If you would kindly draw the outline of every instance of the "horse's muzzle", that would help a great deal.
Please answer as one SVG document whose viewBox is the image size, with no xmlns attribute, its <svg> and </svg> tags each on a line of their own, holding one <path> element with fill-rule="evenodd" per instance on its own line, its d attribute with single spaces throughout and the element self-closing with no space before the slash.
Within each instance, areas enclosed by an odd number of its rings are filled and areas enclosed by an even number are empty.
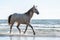
<svg viewBox="0 0 60 40">
<path fill-rule="evenodd" d="M 39 12 L 35 12 L 38 14 L 39 14 Z"/>
</svg>

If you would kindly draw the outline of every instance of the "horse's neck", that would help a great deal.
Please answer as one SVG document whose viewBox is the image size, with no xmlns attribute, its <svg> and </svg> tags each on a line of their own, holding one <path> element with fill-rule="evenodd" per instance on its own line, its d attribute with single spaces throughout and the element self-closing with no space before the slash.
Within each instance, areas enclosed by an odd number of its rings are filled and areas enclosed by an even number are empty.
<svg viewBox="0 0 60 40">
<path fill-rule="evenodd" d="M 32 18 L 33 14 L 33 12 L 26 12 L 25 15 L 26 15 L 30 18 Z"/>
<path fill-rule="evenodd" d="M 29 9 L 28 12 L 24 13 L 31 19 L 33 15 L 33 11 L 31 7 L 30 11 Z"/>
<path fill-rule="evenodd" d="M 30 16 L 29 14 L 30 18 L 32 18 L 33 14 L 33 12 L 30 12 Z"/>
<path fill-rule="evenodd" d="M 30 11 L 26 13 L 25 14 L 30 18 L 32 18 L 33 14 L 33 13 L 34 12 Z"/>
</svg>

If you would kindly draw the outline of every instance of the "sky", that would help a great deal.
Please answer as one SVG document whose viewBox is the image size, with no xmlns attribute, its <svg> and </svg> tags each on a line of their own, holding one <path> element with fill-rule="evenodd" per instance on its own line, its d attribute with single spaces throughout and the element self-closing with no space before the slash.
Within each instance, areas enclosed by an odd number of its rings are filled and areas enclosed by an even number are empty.
<svg viewBox="0 0 60 40">
<path fill-rule="evenodd" d="M 0 19 L 8 19 L 8 16 L 14 13 L 17 13 L 22 14 L 26 12 L 34 5 L 36 5 L 38 10 L 40 14 L 38 15 L 34 13 L 33 17 L 31 18 L 34 19 L 60 19 L 60 0 L 0 0 Z"/>
</svg>

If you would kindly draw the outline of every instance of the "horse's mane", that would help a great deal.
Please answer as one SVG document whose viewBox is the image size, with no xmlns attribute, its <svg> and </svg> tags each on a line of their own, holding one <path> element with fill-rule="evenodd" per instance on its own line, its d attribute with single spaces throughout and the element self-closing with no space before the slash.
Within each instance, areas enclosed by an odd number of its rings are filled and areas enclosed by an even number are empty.
<svg viewBox="0 0 60 40">
<path fill-rule="evenodd" d="M 32 10 L 32 8 L 30 9 L 24 14 L 29 15 L 30 15 L 30 11 Z"/>
</svg>

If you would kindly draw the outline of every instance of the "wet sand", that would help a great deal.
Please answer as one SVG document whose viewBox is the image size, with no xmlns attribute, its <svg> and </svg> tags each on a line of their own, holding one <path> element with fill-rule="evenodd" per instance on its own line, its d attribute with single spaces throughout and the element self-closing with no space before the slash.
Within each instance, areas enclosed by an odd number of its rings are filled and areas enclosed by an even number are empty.
<svg viewBox="0 0 60 40">
<path fill-rule="evenodd" d="M 19 34 L 18 29 L 17 31 L 13 31 L 16 29 L 14 29 L 10 35 L 9 31 L 7 31 L 5 30 L 8 30 L 6 29 L 3 30 L 6 31 L 7 32 L 2 32 L 0 32 L 0 36 L 17 36 L 30 37 L 60 37 L 60 29 L 58 28 L 42 28 L 38 29 L 34 29 L 36 34 L 37 35 L 33 35 L 33 33 L 31 29 L 28 29 L 26 33 L 24 35 L 23 31 L 24 33 L 24 29 L 20 31 L 22 32 Z M 2 30 L 4 29 L 1 29 Z"/>
<path fill-rule="evenodd" d="M 31 29 L 28 29 L 26 33 L 24 35 L 23 31 L 24 33 L 24 29 L 20 31 L 22 32 L 19 34 L 18 30 L 15 28 L 13 28 L 11 35 L 9 32 L 9 28 L 0 28 L 0 40 L 60 40 L 60 28 L 46 28 L 34 29 L 36 34 L 37 35 L 33 35 L 33 33 Z"/>
</svg>

